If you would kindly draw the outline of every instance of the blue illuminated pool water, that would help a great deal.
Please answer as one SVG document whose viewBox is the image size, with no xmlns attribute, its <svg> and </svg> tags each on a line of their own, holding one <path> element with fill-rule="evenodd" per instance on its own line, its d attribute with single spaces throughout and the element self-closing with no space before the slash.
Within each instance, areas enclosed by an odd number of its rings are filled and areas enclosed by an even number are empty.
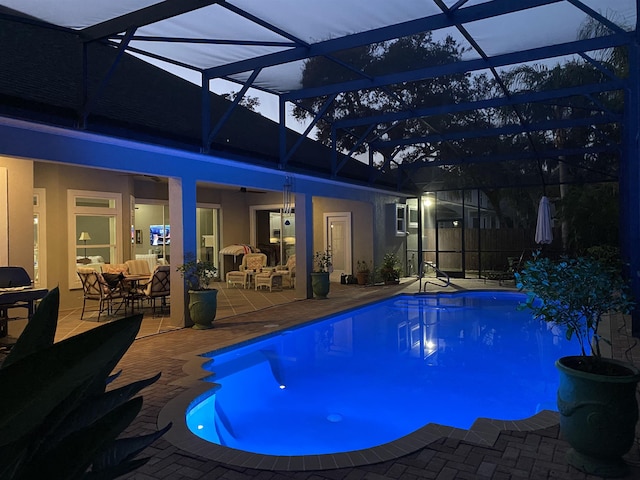
<svg viewBox="0 0 640 480">
<path fill-rule="evenodd" d="M 544 322 L 534 321 L 529 312 L 515 309 L 525 295 L 509 292 L 469 292 L 434 296 L 400 296 L 306 325 L 263 340 L 219 353 L 206 354 L 213 358 L 205 367 L 215 373 L 208 379 L 218 385 L 190 405 L 186 415 L 187 425 L 192 432 L 207 441 L 246 451 L 271 455 L 305 455 L 343 452 L 367 448 L 393 441 L 431 423 L 468 429 L 478 417 L 507 420 L 516 420 L 530 417 L 542 409 L 554 409 L 557 380 L 554 360 L 560 356 L 579 353 L 578 346 L 566 341 L 562 332 L 549 330 Z"/>
</svg>

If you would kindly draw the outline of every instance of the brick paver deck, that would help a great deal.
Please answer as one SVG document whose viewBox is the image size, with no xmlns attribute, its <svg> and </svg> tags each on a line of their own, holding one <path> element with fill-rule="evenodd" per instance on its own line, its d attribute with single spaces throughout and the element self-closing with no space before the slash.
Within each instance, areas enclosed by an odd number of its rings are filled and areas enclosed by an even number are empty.
<svg viewBox="0 0 640 480">
<path fill-rule="evenodd" d="M 588 480 L 600 478 L 586 475 L 568 466 L 564 458 L 568 445 L 560 436 L 558 426 L 528 432 L 502 431 L 493 445 L 488 446 L 450 438 L 443 438 L 400 458 L 365 466 L 317 471 L 267 471 L 228 465 L 179 449 L 162 437 L 142 454 L 152 458 L 146 465 L 124 478 L 141 480 L 162 479 L 172 480 L 213 479 L 238 480 L 248 479 L 265 480 L 291 479 L 302 480 L 376 480 L 395 479 L 410 480 L 433 479 L 574 479 Z M 214 329 L 206 331 L 183 329 L 136 340 L 119 365 L 123 370 L 121 381 L 128 382 L 162 372 L 162 377 L 157 383 L 144 390 L 144 408 L 127 433 L 139 434 L 155 430 L 159 413 L 166 403 L 187 389 L 182 383 L 187 376 L 184 370 L 196 354 L 244 341 L 276 329 L 280 329 L 393 294 L 404 288 L 414 294 L 417 286 L 368 288 L 350 286 L 332 285 L 332 292 L 327 300 L 303 300 L 254 312 L 216 320 Z M 615 356 L 639 363 L 640 349 L 630 334 L 630 323 L 620 316 L 614 319 L 613 338 Z M 640 450 L 636 444 L 627 457 L 631 472 L 625 479 L 640 479 Z M 462 289 L 472 285 L 482 288 L 491 288 L 495 286 L 462 281 L 447 290 Z"/>
</svg>

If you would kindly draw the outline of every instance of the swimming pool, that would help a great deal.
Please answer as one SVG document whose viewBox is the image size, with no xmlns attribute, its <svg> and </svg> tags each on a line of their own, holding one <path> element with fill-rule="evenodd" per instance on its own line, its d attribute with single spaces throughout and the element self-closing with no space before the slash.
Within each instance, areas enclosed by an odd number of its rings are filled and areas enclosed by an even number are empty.
<svg viewBox="0 0 640 480">
<path fill-rule="evenodd" d="M 511 420 L 526 418 L 543 409 L 555 409 L 557 377 L 553 362 L 557 357 L 578 353 L 578 346 L 565 341 L 561 332 L 549 330 L 544 322 L 534 321 L 529 312 L 515 309 L 525 295 L 509 292 L 465 292 L 464 294 L 404 295 L 346 312 L 247 345 L 209 354 L 211 359 L 204 367 L 215 373 L 207 379 L 217 385 L 191 403 L 186 414 L 187 427 L 197 436 L 209 442 L 244 451 L 270 455 L 316 455 L 365 449 L 395 440 L 430 423 L 468 429 L 478 417 Z"/>
</svg>

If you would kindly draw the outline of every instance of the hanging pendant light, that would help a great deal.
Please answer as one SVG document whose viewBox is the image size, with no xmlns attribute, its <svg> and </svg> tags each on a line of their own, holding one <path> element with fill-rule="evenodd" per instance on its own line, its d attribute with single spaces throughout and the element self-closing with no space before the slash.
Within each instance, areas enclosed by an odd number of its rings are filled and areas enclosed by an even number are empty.
<svg viewBox="0 0 640 480">
<path fill-rule="evenodd" d="M 285 178 L 285 182 L 283 186 L 283 214 L 288 215 L 292 213 L 292 192 L 293 186 L 291 177 L 287 176 Z"/>
</svg>

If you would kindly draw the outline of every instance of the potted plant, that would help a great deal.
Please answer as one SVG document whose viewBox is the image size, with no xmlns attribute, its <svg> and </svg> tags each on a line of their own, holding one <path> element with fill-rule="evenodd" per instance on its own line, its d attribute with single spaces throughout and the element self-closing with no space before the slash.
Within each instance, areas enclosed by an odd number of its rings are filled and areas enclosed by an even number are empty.
<svg viewBox="0 0 640 480">
<path fill-rule="evenodd" d="M 332 266 L 330 251 L 319 251 L 314 254 L 314 262 L 313 271 L 311 274 L 311 280 L 314 297 L 318 299 L 326 299 L 330 288 L 330 282 L 329 277 Z"/>
<path fill-rule="evenodd" d="M 208 329 L 213 328 L 212 322 L 215 318 L 217 310 L 217 298 L 218 290 L 214 288 L 209 288 L 209 282 L 216 277 L 217 269 L 211 261 L 199 260 L 192 254 L 185 255 L 185 263 L 177 267 L 188 289 L 189 299 L 189 305 L 188 305 L 190 317 L 194 324 L 193 329 Z"/>
<path fill-rule="evenodd" d="M 358 260 L 356 266 L 356 275 L 357 281 L 359 285 L 365 285 L 369 283 L 370 271 L 370 264 L 365 261 Z"/>
<path fill-rule="evenodd" d="M 380 274 L 385 284 L 395 284 L 399 283 L 400 273 L 400 269 L 399 267 L 400 263 L 398 258 L 396 254 L 392 253 L 388 253 L 384 255 L 381 267 L 380 268 Z"/>
<path fill-rule="evenodd" d="M 627 467 L 621 457 L 633 446 L 638 412 L 635 387 L 640 379 L 640 371 L 632 365 L 602 356 L 600 342 L 605 340 L 598 331 L 603 315 L 609 313 L 629 313 L 633 307 L 627 283 L 621 275 L 619 265 L 590 256 L 575 258 L 564 257 L 557 261 L 541 256 L 539 252 L 515 275 L 518 288 L 527 292 L 527 301 L 520 307 L 531 309 L 535 317 L 551 323 L 561 329 L 568 340 L 576 337 L 581 349 L 581 355 L 558 358 L 556 365 L 560 373 L 560 382 L 557 397 L 561 432 L 572 447 L 567 454 L 568 463 L 585 472 L 606 477 L 616 477 L 626 475 Z"/>
</svg>

